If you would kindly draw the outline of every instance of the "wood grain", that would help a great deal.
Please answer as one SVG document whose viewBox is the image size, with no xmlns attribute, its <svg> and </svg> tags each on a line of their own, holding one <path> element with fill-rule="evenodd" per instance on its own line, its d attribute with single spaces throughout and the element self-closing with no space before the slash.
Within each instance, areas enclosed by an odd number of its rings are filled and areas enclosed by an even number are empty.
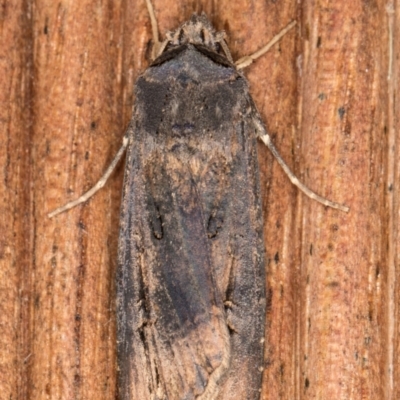
<svg viewBox="0 0 400 400">
<path fill-rule="evenodd" d="M 31 156 L 30 151 L 30 124 L 31 120 L 29 111 L 31 90 L 30 72 L 32 64 L 30 47 L 31 39 L 27 5 L 23 2 L 2 3 L 0 10 L 0 24 L 1 28 L 0 43 L 0 195 L 0 371 L 0 397 L 6 399 L 26 398 L 27 380 L 30 355 L 30 309 L 29 305 L 31 290 L 32 252 L 31 234 L 32 224 L 30 173 Z"/>
</svg>

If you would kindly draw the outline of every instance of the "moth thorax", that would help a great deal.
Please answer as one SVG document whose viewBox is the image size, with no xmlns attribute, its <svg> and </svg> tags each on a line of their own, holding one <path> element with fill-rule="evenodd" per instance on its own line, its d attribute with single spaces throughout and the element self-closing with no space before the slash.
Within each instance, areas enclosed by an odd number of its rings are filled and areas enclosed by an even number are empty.
<svg viewBox="0 0 400 400">
<path fill-rule="evenodd" d="M 187 44 L 202 45 L 211 48 L 216 51 L 218 47 L 218 43 L 225 37 L 224 32 L 216 32 L 210 22 L 205 13 L 200 14 L 202 15 L 193 14 L 191 18 L 176 30 L 168 33 L 167 36 L 168 41 L 171 45 L 176 46 Z"/>
</svg>

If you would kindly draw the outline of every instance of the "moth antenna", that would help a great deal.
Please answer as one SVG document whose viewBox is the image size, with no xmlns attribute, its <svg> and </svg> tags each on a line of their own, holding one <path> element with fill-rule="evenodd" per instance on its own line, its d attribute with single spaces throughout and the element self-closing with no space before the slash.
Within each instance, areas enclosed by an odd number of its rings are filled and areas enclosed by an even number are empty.
<svg viewBox="0 0 400 400">
<path fill-rule="evenodd" d="M 122 156 L 129 142 L 129 138 L 127 134 L 123 139 L 123 143 L 116 155 L 104 174 L 96 184 L 88 191 L 78 198 L 56 209 L 47 215 L 51 218 L 76 206 L 87 201 L 91 197 L 99 190 L 104 186 L 115 167 Z"/>
<path fill-rule="evenodd" d="M 307 196 L 312 199 L 317 201 L 322 204 L 331 208 L 338 209 L 345 212 L 349 212 L 350 208 L 337 202 L 333 202 L 317 194 L 310 189 L 302 183 L 290 169 L 284 161 L 272 142 L 271 139 L 262 123 L 255 119 L 254 121 L 260 138 L 265 144 L 269 149 L 290 180 L 294 185 L 298 188 Z"/>
<path fill-rule="evenodd" d="M 296 25 L 296 21 L 293 21 L 290 23 L 276 35 L 274 36 L 272 40 L 263 47 L 254 53 L 250 55 L 245 56 L 236 61 L 235 64 L 237 69 L 242 69 L 250 65 L 257 59 L 266 53 L 274 45 L 289 31 Z"/>
</svg>

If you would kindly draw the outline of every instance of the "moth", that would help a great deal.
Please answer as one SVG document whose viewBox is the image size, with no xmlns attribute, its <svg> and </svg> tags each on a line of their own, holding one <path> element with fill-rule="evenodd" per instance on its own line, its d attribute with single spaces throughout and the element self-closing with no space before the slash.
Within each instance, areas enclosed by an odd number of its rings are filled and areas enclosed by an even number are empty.
<svg viewBox="0 0 400 400">
<path fill-rule="evenodd" d="M 222 32 L 216 32 L 205 14 L 193 16 L 174 31 L 167 33 L 166 40 L 160 43 L 152 4 L 147 0 L 154 38 L 154 60 L 135 83 L 135 104 L 131 121 L 120 150 L 104 176 L 94 188 L 80 198 L 53 212 L 53 216 L 86 200 L 102 187 L 127 147 L 127 155 L 120 220 L 119 253 L 117 278 L 118 382 L 119 399 L 180 400 L 242 399 L 257 400 L 260 396 L 263 361 L 265 313 L 265 260 L 257 150 L 257 138 L 261 139 L 270 149 L 293 183 L 311 197 L 328 206 L 348 211 L 347 207 L 328 201 L 310 191 L 292 174 L 275 149 L 250 95 L 247 81 L 241 71 L 268 48 L 234 63 Z"/>
</svg>

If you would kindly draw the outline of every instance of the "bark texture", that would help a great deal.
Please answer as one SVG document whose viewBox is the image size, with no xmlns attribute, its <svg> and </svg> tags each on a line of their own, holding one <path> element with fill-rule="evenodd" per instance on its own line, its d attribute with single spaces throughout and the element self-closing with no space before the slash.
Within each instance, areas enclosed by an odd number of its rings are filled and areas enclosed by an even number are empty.
<svg viewBox="0 0 400 400">
<path fill-rule="evenodd" d="M 351 207 L 349 214 L 327 209 L 297 192 L 262 143 L 259 148 L 267 262 L 267 286 L 269 297 L 262 399 L 396 399 L 400 397 L 400 358 L 399 209 L 400 154 L 399 138 L 400 110 L 395 93 L 399 93 L 400 49 L 400 13 L 397 1 L 303 1 L 199 1 L 153 0 L 161 34 L 176 27 L 194 12 L 205 11 L 218 30 L 225 30 L 235 60 L 258 49 L 294 18 L 299 24 L 268 53 L 245 70 L 255 102 L 281 154 L 302 181 L 323 196 Z M 145 1 L 71 2 L 4 0 L 0 8 L 1 35 L 0 58 L 0 179 L 0 397 L 6 399 L 115 399 L 116 393 L 115 275 L 119 213 L 123 166 L 119 167 L 103 190 L 87 203 L 49 221 L 46 213 L 83 193 L 97 181 L 119 147 L 131 114 L 133 84 L 149 63 L 151 31 Z"/>
</svg>

